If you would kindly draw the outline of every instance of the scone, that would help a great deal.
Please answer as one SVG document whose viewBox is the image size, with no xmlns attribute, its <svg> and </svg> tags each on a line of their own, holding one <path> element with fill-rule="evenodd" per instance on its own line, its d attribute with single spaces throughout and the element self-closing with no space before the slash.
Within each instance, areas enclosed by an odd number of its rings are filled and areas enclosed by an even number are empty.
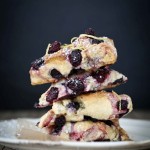
<svg viewBox="0 0 150 150">
<path fill-rule="evenodd" d="M 55 120 L 61 115 L 63 115 L 64 116 L 66 121 L 71 121 L 73 122 L 82 121 L 86 119 L 101 120 L 108 120 L 121 118 L 123 116 L 132 111 L 132 103 L 131 98 L 127 95 L 123 94 L 119 95 L 114 92 L 110 92 L 100 91 L 102 92 L 90 93 L 82 95 L 81 95 L 73 99 L 68 99 L 56 102 L 54 102 L 51 110 L 41 117 L 40 121 L 39 126 L 42 127 L 54 124 Z"/>
<path fill-rule="evenodd" d="M 116 49 L 112 40 L 106 37 L 98 37 L 86 34 L 81 34 L 78 38 L 74 38 L 74 39 L 71 44 L 62 46 L 56 42 L 57 44 L 48 45 L 47 51 L 46 55 L 36 60 L 32 63 L 30 71 L 29 70 L 31 80 L 31 84 L 34 85 L 40 84 L 57 82 L 59 80 L 63 78 L 67 78 L 71 71 L 75 69 L 82 69 L 89 72 L 97 69 L 103 66 L 109 65 L 115 63 L 117 58 L 117 53 Z M 56 49 L 58 51 L 52 50 L 56 48 Z"/>
<path fill-rule="evenodd" d="M 56 120 L 54 125 L 46 126 L 44 127 L 50 135 L 60 140 L 73 141 L 125 141 L 130 140 L 127 134 L 119 125 L 119 123 L 117 126 L 115 122 L 118 122 L 118 120 L 110 121 L 111 120 L 103 121 L 95 121 L 95 122 L 88 120 L 89 121 L 73 122 L 66 122 L 65 118 L 62 116 L 61 116 Z"/>
<path fill-rule="evenodd" d="M 55 101 L 57 101 L 64 98 L 68 98 L 71 96 L 76 96 L 83 93 L 94 91 L 99 91 L 99 90 L 111 88 L 126 82 L 127 81 L 127 77 L 126 77 L 122 74 L 114 70 L 109 69 L 108 65 L 107 67 L 103 67 L 99 68 L 96 72 L 92 72 L 92 73 L 87 72 L 76 74 L 74 74 L 67 79 L 62 80 L 56 83 L 51 85 L 49 89 L 44 93 L 41 96 L 39 100 L 39 105 L 38 103 L 37 107 L 44 107 L 50 105 Z"/>
</svg>

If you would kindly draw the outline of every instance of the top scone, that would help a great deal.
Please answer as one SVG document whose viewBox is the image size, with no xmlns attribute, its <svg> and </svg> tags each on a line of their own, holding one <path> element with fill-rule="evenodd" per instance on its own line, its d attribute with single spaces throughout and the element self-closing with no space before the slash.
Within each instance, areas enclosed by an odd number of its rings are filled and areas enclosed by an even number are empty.
<svg viewBox="0 0 150 150">
<path fill-rule="evenodd" d="M 103 66 L 109 65 L 115 63 L 117 59 L 117 53 L 116 49 L 112 40 L 106 37 L 97 37 L 93 35 L 89 35 L 92 33 L 88 33 L 86 34 L 82 34 L 78 37 L 72 39 L 71 44 L 66 45 L 62 45 L 58 42 L 56 41 L 51 45 L 49 44 L 45 55 L 39 59 L 35 60 L 31 65 L 30 73 L 31 83 L 33 85 L 48 83 L 53 83 L 63 78 L 67 78 L 71 73 L 74 69 L 82 69 L 89 72 L 94 71 L 99 68 Z"/>
</svg>

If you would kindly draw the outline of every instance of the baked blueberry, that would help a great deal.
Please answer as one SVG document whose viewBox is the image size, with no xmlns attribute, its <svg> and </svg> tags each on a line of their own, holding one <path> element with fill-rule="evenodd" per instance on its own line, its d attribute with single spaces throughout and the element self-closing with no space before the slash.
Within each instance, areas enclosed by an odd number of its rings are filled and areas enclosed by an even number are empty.
<svg viewBox="0 0 150 150">
<path fill-rule="evenodd" d="M 50 75 L 54 78 L 59 79 L 63 78 L 63 76 L 57 69 L 53 69 L 50 71 Z"/>
<path fill-rule="evenodd" d="M 38 58 L 40 59 L 37 59 L 33 62 L 31 64 L 32 69 L 37 70 L 38 70 L 40 66 L 44 64 L 44 62 L 43 58 Z"/>
<path fill-rule="evenodd" d="M 85 87 L 84 86 L 83 82 L 79 79 L 75 79 L 77 78 L 73 79 L 68 80 L 68 81 L 66 86 L 72 90 L 74 92 L 71 94 L 76 95 L 77 95 L 83 92 Z"/>
<path fill-rule="evenodd" d="M 79 66 L 81 63 L 82 59 L 81 50 L 77 49 L 75 50 L 73 50 L 69 56 L 69 60 L 71 64 L 75 67 Z"/>
<path fill-rule="evenodd" d="M 80 107 L 80 104 L 77 102 L 71 102 L 66 106 L 69 108 L 75 108 L 77 111 Z"/>
<path fill-rule="evenodd" d="M 121 110 L 126 110 L 128 105 L 128 102 L 125 100 L 120 100 L 122 101 L 118 101 L 117 104 L 117 109 L 119 110 L 121 107 Z"/>
<path fill-rule="evenodd" d="M 109 73 L 109 71 L 110 71 L 108 67 L 102 67 L 100 68 L 95 72 L 92 73 L 92 75 L 97 81 L 101 83 L 104 82 L 104 81 Z"/>
<path fill-rule="evenodd" d="M 59 50 L 60 50 L 61 43 L 57 41 L 56 41 L 52 43 L 51 46 L 48 51 L 48 54 L 51 54 L 58 51 Z"/>
<path fill-rule="evenodd" d="M 62 115 L 60 116 L 55 119 L 55 124 L 53 133 L 54 132 L 55 133 L 59 133 L 64 125 L 65 125 L 66 121 L 66 118 Z"/>
<path fill-rule="evenodd" d="M 85 30 L 85 34 L 91 35 L 95 35 L 95 31 L 91 28 L 89 28 Z"/>
<path fill-rule="evenodd" d="M 57 87 L 52 87 L 48 92 L 46 98 L 47 103 L 48 102 L 51 102 L 55 99 L 57 99 L 58 95 L 59 92 Z"/>
</svg>

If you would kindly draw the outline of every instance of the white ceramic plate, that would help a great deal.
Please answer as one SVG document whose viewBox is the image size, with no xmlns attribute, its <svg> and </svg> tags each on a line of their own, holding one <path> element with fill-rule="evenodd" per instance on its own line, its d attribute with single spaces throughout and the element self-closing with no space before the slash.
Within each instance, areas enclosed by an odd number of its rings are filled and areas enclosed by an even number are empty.
<svg viewBox="0 0 150 150">
<path fill-rule="evenodd" d="M 1 121 L 0 124 L 0 144 L 11 148 L 23 150 L 75 150 L 90 150 L 94 149 L 105 150 L 125 150 L 145 149 L 149 149 L 150 147 L 150 121 L 137 120 L 131 119 L 120 119 L 120 123 L 123 128 L 127 131 L 129 135 L 134 141 L 124 142 L 76 142 L 56 141 L 52 141 L 48 140 L 48 137 L 43 133 L 42 133 L 38 131 L 40 130 L 35 128 L 35 124 L 37 121 L 37 119 L 16 119 L 18 120 L 13 120 Z M 23 129 L 24 133 L 22 137 L 21 138 L 23 139 L 19 139 L 15 136 L 20 133 L 23 132 L 19 129 Z"/>
</svg>

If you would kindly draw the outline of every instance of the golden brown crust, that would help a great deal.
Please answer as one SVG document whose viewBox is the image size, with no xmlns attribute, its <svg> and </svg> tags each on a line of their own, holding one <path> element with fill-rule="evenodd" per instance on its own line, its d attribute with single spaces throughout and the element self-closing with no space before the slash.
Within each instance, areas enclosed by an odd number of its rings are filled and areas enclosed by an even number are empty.
<svg viewBox="0 0 150 150">
<path fill-rule="evenodd" d="M 83 82 L 84 86 L 84 90 L 80 93 L 85 93 L 93 91 L 99 91 L 103 89 L 106 89 L 114 87 L 123 83 L 127 81 L 127 77 L 126 77 L 122 74 L 114 70 L 109 70 L 109 71 L 106 76 L 107 76 L 103 82 L 98 82 L 92 75 L 92 73 L 86 72 L 78 74 L 75 74 L 66 79 L 64 79 L 56 83 L 51 85 L 49 89 L 44 93 L 41 96 L 39 100 L 39 106 L 44 107 L 45 107 L 51 104 L 46 101 L 46 99 L 48 92 L 52 89 L 50 88 L 56 87 L 58 90 L 58 95 L 56 99 L 53 100 L 55 101 L 60 100 L 65 97 L 68 98 L 73 94 L 73 92 L 70 88 L 66 86 L 67 84 L 70 80 L 79 79 Z M 102 75 L 98 76 L 101 77 L 101 76 Z"/>
<path fill-rule="evenodd" d="M 132 103 L 131 98 L 127 95 L 124 96 L 116 94 L 115 92 L 111 92 L 101 91 L 99 92 L 83 94 L 79 96 L 78 96 L 73 100 L 63 100 L 59 102 L 54 102 L 52 109 L 53 110 L 55 114 L 61 114 L 65 115 L 67 120 L 70 121 L 82 121 L 84 118 L 84 116 L 88 116 L 99 120 L 105 120 L 119 118 L 121 114 L 123 116 L 128 113 L 132 111 Z M 72 102 L 72 101 L 77 102 L 80 104 L 80 108 L 78 110 L 74 111 L 68 109 L 67 105 Z M 127 108 L 124 110 L 118 109 L 117 106 L 118 102 L 122 100 L 123 98 L 126 102 L 127 100 Z"/>
<path fill-rule="evenodd" d="M 79 109 L 78 114 L 86 116 L 89 116 L 93 118 L 100 119 L 106 119 L 111 118 L 109 117 L 113 114 L 113 110 L 110 99 L 108 97 L 108 93 L 107 93 L 103 91 L 102 92 L 98 92 L 85 94 L 83 96 L 83 94 L 77 97 L 76 100 L 77 101 L 83 105 L 83 109 Z"/>
<path fill-rule="evenodd" d="M 120 127 L 119 129 L 120 135 L 121 140 L 124 141 L 131 141 L 131 140 L 127 133 L 124 129 Z"/>
<path fill-rule="evenodd" d="M 55 115 L 63 115 L 65 116 L 67 121 L 83 121 L 85 116 L 87 116 L 91 117 L 95 119 L 102 120 L 108 120 L 113 119 L 120 118 L 120 115 L 123 116 L 132 111 L 132 103 L 131 98 L 127 95 L 118 95 L 114 92 L 108 92 L 102 91 L 100 92 L 84 94 L 83 94 L 79 96 L 74 99 L 67 99 L 60 101 L 54 102 L 51 110 L 49 111 L 53 111 Z M 120 106 L 118 109 L 118 102 L 122 101 L 121 100 L 127 101 L 127 108 L 123 110 L 121 110 Z M 73 102 L 78 102 L 79 106 L 78 109 L 77 109 L 73 107 L 69 107 L 67 106 Z"/>
<path fill-rule="evenodd" d="M 40 66 L 38 70 L 34 70 L 32 67 L 30 71 L 31 84 L 34 85 L 38 84 L 42 84 L 50 82 L 52 83 L 58 81 L 52 77 L 49 73 L 52 69 L 56 69 L 65 77 L 67 77 L 73 68 L 81 68 L 87 71 L 98 69 L 98 68 L 103 66 L 112 64 L 116 62 L 117 56 L 116 48 L 113 45 L 108 39 L 103 42 L 105 43 L 96 44 L 92 44 L 90 43 L 90 39 L 86 38 L 79 38 L 78 41 L 79 41 L 76 45 L 73 43 L 72 42 L 72 46 L 65 47 L 63 48 L 59 51 L 55 53 L 50 55 L 46 55 L 42 58 L 44 58 L 44 65 Z M 80 65 L 76 67 L 73 67 L 68 59 L 68 55 L 75 49 L 79 49 L 81 50 L 82 60 Z M 85 41 L 83 40 L 87 40 L 87 44 Z"/>
<path fill-rule="evenodd" d="M 126 141 L 130 140 L 128 136 L 124 130 L 118 125 L 118 126 L 113 125 L 109 125 L 101 121 L 97 122 L 87 121 L 83 121 L 74 123 L 68 122 L 66 122 L 62 129 L 59 133 L 54 135 L 53 132 L 53 127 L 55 126 L 47 127 L 46 128 L 51 135 L 60 140 L 75 141 L 106 141 L 104 140 L 113 141 Z M 115 124 L 115 121 L 112 122 Z"/>
</svg>

